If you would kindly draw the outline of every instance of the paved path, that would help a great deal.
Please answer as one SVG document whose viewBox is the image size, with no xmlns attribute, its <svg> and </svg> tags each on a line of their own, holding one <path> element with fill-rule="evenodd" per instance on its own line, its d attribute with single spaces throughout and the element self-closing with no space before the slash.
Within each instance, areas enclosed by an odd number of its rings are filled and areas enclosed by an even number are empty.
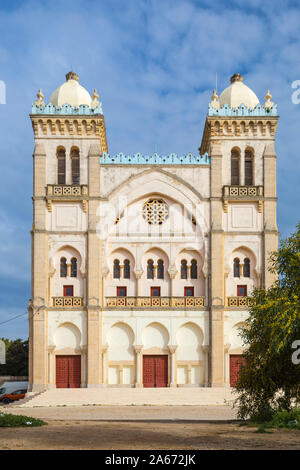
<svg viewBox="0 0 300 470">
<path fill-rule="evenodd" d="M 226 421 L 236 419 L 235 411 L 229 406 L 220 405 L 216 406 L 82 406 L 74 407 L 70 406 L 22 408 L 9 405 L 0 409 L 5 412 L 39 418 L 47 420 L 80 421 L 178 421 L 176 420 L 193 422 L 197 421 Z"/>
</svg>

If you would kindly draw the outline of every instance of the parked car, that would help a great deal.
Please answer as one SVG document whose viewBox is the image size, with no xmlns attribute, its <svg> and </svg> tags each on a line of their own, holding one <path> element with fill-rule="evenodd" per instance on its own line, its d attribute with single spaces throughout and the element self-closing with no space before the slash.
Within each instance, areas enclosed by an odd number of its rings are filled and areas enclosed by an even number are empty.
<svg viewBox="0 0 300 470">
<path fill-rule="evenodd" d="M 3 404 L 7 404 L 20 399 L 24 398 L 28 388 L 28 382 L 23 381 L 25 382 L 7 382 L 2 385 L 0 389 L 0 400 Z"/>
</svg>

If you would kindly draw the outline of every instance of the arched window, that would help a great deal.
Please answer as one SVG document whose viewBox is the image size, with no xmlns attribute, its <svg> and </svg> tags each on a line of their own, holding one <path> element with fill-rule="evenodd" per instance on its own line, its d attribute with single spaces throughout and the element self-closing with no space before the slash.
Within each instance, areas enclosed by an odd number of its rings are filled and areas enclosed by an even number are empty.
<svg viewBox="0 0 300 470">
<path fill-rule="evenodd" d="M 67 277 L 67 267 L 66 258 L 62 257 L 60 260 L 60 277 Z"/>
<path fill-rule="evenodd" d="M 147 279 L 154 279 L 154 271 L 153 260 L 148 260 L 147 263 Z"/>
<path fill-rule="evenodd" d="M 63 148 L 57 150 L 57 178 L 58 184 L 66 184 L 66 160 L 65 149 L 61 149 Z"/>
<path fill-rule="evenodd" d="M 164 264 L 163 260 L 158 260 L 157 267 L 157 278 L 160 279 L 164 279 Z"/>
<path fill-rule="evenodd" d="M 246 277 L 250 277 L 250 260 L 247 258 L 245 258 L 244 261 L 243 272 L 243 276 Z"/>
<path fill-rule="evenodd" d="M 79 150 L 77 149 L 72 149 L 71 154 L 71 160 L 72 180 L 72 184 L 80 184 L 80 165 Z"/>
<path fill-rule="evenodd" d="M 113 278 L 116 279 L 120 279 L 120 264 L 119 260 L 115 259 L 117 260 L 114 260 L 113 273 Z"/>
<path fill-rule="evenodd" d="M 196 279 L 198 278 L 197 267 L 197 262 L 194 258 L 191 262 L 191 279 Z"/>
<path fill-rule="evenodd" d="M 182 260 L 181 263 L 181 279 L 187 279 L 187 262 L 186 260 Z"/>
<path fill-rule="evenodd" d="M 234 273 L 234 277 L 240 277 L 240 262 L 239 258 L 235 258 L 234 261 L 233 267 Z"/>
<path fill-rule="evenodd" d="M 253 185 L 253 153 L 251 150 L 247 149 L 246 148 L 245 155 L 245 185 Z"/>
<path fill-rule="evenodd" d="M 76 258 L 72 258 L 71 261 L 71 277 L 77 277 L 77 260 Z"/>
<path fill-rule="evenodd" d="M 127 258 L 125 261 L 124 259 L 124 278 L 126 279 L 130 279 L 130 262 Z"/>
<path fill-rule="evenodd" d="M 237 149 L 233 149 L 231 152 L 231 185 L 239 185 L 240 183 L 240 176 L 239 178 L 240 172 L 240 157 L 239 152 Z"/>
</svg>

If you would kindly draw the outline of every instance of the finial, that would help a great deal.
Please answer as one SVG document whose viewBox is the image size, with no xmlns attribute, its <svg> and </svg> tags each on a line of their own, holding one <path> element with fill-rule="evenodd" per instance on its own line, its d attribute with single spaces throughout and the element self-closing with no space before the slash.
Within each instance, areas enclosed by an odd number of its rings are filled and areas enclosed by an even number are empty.
<svg viewBox="0 0 300 470">
<path fill-rule="evenodd" d="M 264 108 L 272 108 L 274 106 L 274 102 L 271 101 L 272 95 L 271 95 L 269 90 L 268 89 L 265 97 L 265 99 L 266 101 L 264 105 Z"/>
<path fill-rule="evenodd" d="M 79 77 L 75 72 L 71 71 L 70 72 L 66 74 L 66 81 L 72 80 L 76 80 L 77 82 L 79 81 Z"/>
<path fill-rule="evenodd" d="M 242 82 L 243 80 L 243 76 L 238 73 L 235 73 L 230 79 L 231 83 L 238 82 Z"/>
<path fill-rule="evenodd" d="M 96 108 L 100 104 L 99 99 L 99 95 L 96 89 L 94 89 L 94 92 L 92 96 L 93 102 L 92 100 L 91 106 L 92 108 Z"/>
<path fill-rule="evenodd" d="M 45 106 L 45 104 L 43 100 L 44 96 L 44 94 L 43 94 L 41 89 L 40 88 L 37 94 L 37 98 L 39 98 L 35 101 L 35 105 L 38 106 Z"/>
<path fill-rule="evenodd" d="M 213 95 L 212 93 L 211 100 L 212 100 L 210 104 L 211 107 L 214 108 L 219 108 L 220 106 L 220 104 L 217 92 L 215 91 L 217 90 L 213 90 Z"/>
</svg>

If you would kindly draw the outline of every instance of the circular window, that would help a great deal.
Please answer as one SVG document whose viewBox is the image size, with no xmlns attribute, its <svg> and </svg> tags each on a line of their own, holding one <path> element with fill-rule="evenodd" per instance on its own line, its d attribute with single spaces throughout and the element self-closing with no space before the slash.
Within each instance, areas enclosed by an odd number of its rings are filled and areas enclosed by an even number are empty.
<svg viewBox="0 0 300 470">
<path fill-rule="evenodd" d="M 150 199 L 143 205 L 143 218 L 147 221 L 149 225 L 160 225 L 168 218 L 169 214 L 169 209 L 167 204 L 161 199 Z"/>
</svg>

